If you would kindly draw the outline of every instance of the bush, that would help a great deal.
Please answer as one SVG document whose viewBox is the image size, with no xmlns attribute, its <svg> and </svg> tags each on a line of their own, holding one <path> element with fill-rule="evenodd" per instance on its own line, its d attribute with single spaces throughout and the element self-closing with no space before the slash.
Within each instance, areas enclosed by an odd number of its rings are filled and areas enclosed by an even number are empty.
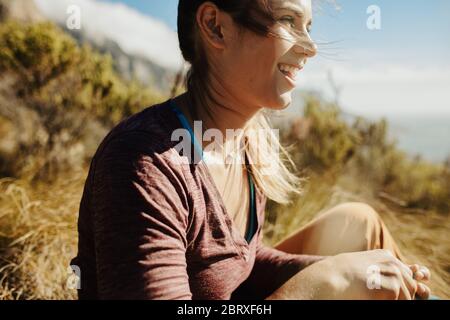
<svg viewBox="0 0 450 320">
<path fill-rule="evenodd" d="M 357 133 L 348 126 L 341 118 L 341 114 L 339 108 L 333 104 L 326 104 L 313 97 L 309 97 L 306 101 L 304 112 L 304 117 L 310 125 L 307 135 L 299 141 L 295 141 L 295 135 L 291 134 L 288 137 L 294 137 L 294 143 L 298 144 L 297 159 L 299 166 L 304 167 L 310 167 L 316 170 L 326 170 L 343 166 L 353 156 L 359 140 Z M 292 129 L 297 131 L 297 128 Z"/>
<path fill-rule="evenodd" d="M 384 195 L 407 208 L 430 209 L 445 213 L 450 211 L 450 170 L 448 165 L 431 164 L 421 159 L 410 159 L 406 153 L 398 149 L 396 142 L 390 139 L 388 122 L 384 119 L 377 122 L 371 122 L 358 116 L 352 123 L 343 119 L 342 113 L 336 105 L 324 102 L 314 96 L 306 99 L 304 114 L 300 121 L 295 121 L 289 132 L 281 135 L 287 139 L 283 143 L 293 145 L 293 155 L 298 167 L 303 168 L 308 176 L 327 173 L 329 183 L 336 182 L 340 176 L 352 177 L 354 184 L 366 184 L 375 196 Z M 301 130 L 303 125 L 308 130 Z"/>
<path fill-rule="evenodd" d="M 51 23 L 25 25 L 14 22 L 0 24 L 0 76 L 2 84 L 0 88 L 0 117 L 12 123 L 17 130 L 16 145 L 12 159 L 2 159 L 3 173 L 16 176 L 28 174 L 40 178 L 53 177 L 60 171 L 89 159 L 93 151 L 92 146 L 96 145 L 109 128 L 122 119 L 135 113 L 145 107 L 161 101 L 165 98 L 159 93 L 145 88 L 135 82 L 125 82 L 113 69 L 111 57 L 99 54 L 86 46 L 80 47 L 76 44 L 75 40 Z"/>
</svg>

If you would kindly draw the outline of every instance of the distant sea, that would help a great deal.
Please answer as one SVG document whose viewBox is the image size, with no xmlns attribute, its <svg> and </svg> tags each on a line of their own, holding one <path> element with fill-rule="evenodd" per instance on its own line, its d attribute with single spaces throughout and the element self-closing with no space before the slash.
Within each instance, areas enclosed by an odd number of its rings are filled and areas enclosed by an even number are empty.
<svg viewBox="0 0 450 320">
<path fill-rule="evenodd" d="M 383 117 L 388 120 L 390 138 L 396 139 L 398 148 L 413 156 L 419 155 L 424 159 L 437 163 L 441 163 L 450 157 L 450 114 L 414 115 L 388 114 L 384 116 L 371 114 L 348 112 L 344 109 L 344 119 L 352 123 L 357 115 L 361 116 L 369 120 L 374 121 L 380 120 Z M 303 99 L 296 99 L 289 107 L 280 113 L 278 123 L 289 122 L 297 116 L 303 114 Z"/>
<path fill-rule="evenodd" d="M 444 115 L 387 115 L 384 117 L 388 120 L 390 137 L 396 140 L 399 148 L 405 151 L 412 156 L 420 155 L 424 159 L 437 163 L 441 163 L 450 157 L 450 114 Z M 289 107 L 281 118 L 288 121 L 297 115 L 302 113 L 302 106 L 298 104 Z M 381 116 L 377 116 L 360 114 L 361 116 L 373 121 L 381 119 Z M 351 113 L 351 116 L 347 119 L 352 123 L 355 115 Z"/>
<path fill-rule="evenodd" d="M 441 162 L 450 157 L 450 115 L 439 116 L 431 115 L 429 116 L 390 116 L 386 117 L 389 122 L 391 137 L 397 139 L 400 148 L 412 155 L 420 155 L 424 158 L 434 162 Z"/>
</svg>

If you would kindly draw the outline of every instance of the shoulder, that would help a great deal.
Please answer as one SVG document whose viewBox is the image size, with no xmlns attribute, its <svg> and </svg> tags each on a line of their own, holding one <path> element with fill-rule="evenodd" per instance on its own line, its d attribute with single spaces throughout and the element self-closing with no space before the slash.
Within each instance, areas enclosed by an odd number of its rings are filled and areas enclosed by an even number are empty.
<svg viewBox="0 0 450 320">
<path fill-rule="evenodd" d="M 183 179 L 184 172 L 183 167 L 183 159 L 174 147 L 178 142 L 171 139 L 173 131 L 179 127 L 179 123 L 175 115 L 170 108 L 168 101 L 150 107 L 124 120 L 111 130 L 101 143 L 96 152 L 91 164 L 92 170 L 95 176 L 102 175 L 111 175 L 124 177 L 124 175 L 131 175 L 140 177 L 144 175 L 157 176 L 161 175 L 170 176 L 177 176 L 176 180 Z"/>
<path fill-rule="evenodd" d="M 133 137 L 140 134 L 144 136 L 151 136 L 153 139 L 146 139 L 147 143 L 163 144 L 167 144 L 170 140 L 171 135 L 174 129 L 179 125 L 175 115 L 170 108 L 169 101 L 165 101 L 165 102 L 148 107 L 141 111 L 123 120 L 112 129 L 104 139 L 99 148 L 99 152 L 102 148 L 102 146 L 107 144 L 112 140 L 119 138 L 123 139 L 127 137 Z"/>
<path fill-rule="evenodd" d="M 179 141 L 172 141 L 172 135 L 175 130 L 179 128 L 180 124 L 176 116 L 170 108 L 169 101 L 151 106 L 123 120 L 112 129 L 103 140 L 97 150 L 94 156 L 94 161 L 108 154 L 123 153 L 131 157 L 139 155 L 137 154 L 157 156 L 168 159 L 173 159 L 173 148 Z"/>
</svg>

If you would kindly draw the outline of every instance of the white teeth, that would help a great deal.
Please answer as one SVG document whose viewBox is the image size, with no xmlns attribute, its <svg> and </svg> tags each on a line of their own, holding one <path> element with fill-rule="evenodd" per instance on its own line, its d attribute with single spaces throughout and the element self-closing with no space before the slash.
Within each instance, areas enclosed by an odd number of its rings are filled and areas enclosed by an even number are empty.
<svg viewBox="0 0 450 320">
<path fill-rule="evenodd" d="M 297 74 L 300 69 L 299 68 L 284 64 L 278 64 L 280 71 L 284 73 L 288 73 L 288 74 L 291 78 L 295 78 Z"/>
</svg>

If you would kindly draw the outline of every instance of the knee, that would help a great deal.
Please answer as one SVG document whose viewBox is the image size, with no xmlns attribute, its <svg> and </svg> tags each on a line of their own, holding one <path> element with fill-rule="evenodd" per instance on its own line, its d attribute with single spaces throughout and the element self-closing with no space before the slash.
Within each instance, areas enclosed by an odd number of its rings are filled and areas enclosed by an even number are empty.
<svg viewBox="0 0 450 320">
<path fill-rule="evenodd" d="M 356 222 L 369 226 L 378 224 L 379 218 L 379 214 L 374 208 L 367 204 L 362 202 L 347 202 L 339 205 L 334 208 L 333 213 L 337 215 L 345 216 L 345 218 L 350 219 Z"/>
<path fill-rule="evenodd" d="M 381 221 L 378 212 L 368 204 L 360 202 L 346 202 L 348 203 L 343 203 L 335 207 L 330 213 L 335 218 L 332 220 L 338 220 L 345 224 L 345 227 L 348 233 L 351 234 L 355 244 L 362 250 L 367 250 L 376 249 L 378 246 L 379 239 L 381 235 Z"/>
</svg>

